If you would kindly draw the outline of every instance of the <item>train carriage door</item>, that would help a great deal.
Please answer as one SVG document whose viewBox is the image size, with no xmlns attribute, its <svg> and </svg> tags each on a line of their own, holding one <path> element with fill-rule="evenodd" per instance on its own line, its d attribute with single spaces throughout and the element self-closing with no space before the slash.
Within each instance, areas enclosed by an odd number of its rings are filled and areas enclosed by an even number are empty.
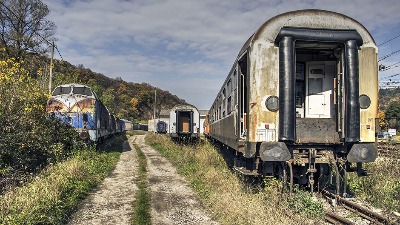
<svg viewBox="0 0 400 225">
<path fill-rule="evenodd" d="M 335 74 L 335 66 L 334 62 L 308 62 L 307 64 L 306 97 L 306 118 L 332 118 L 334 113 L 333 96 L 333 86 Z"/>
<path fill-rule="evenodd" d="M 248 100 L 248 95 L 247 78 L 248 80 L 247 71 L 247 54 L 245 54 L 238 62 L 239 66 L 238 73 L 238 79 L 239 83 L 238 85 L 239 93 L 238 97 L 239 103 L 239 122 L 240 126 L 239 133 L 239 137 L 242 139 L 246 139 L 247 133 L 247 128 Z"/>
</svg>

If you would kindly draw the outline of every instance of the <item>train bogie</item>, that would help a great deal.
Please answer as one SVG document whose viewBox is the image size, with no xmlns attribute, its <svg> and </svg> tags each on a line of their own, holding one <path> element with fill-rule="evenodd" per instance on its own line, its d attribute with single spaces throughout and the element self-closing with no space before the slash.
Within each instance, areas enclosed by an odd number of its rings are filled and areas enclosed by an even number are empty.
<svg viewBox="0 0 400 225">
<path fill-rule="evenodd" d="M 206 126 L 206 135 L 228 146 L 236 152 L 237 169 L 245 173 L 263 175 L 279 174 L 290 166 L 292 172 L 291 177 L 303 182 L 306 177 L 308 185 L 313 186 L 316 174 L 325 173 L 324 168 L 333 164 L 349 169 L 350 164 L 374 161 L 377 155 L 375 140 L 378 99 L 377 47 L 368 31 L 356 21 L 341 14 L 319 10 L 300 10 L 279 15 L 265 22 L 250 38 L 242 48 L 224 84 L 210 109 Z"/>
</svg>

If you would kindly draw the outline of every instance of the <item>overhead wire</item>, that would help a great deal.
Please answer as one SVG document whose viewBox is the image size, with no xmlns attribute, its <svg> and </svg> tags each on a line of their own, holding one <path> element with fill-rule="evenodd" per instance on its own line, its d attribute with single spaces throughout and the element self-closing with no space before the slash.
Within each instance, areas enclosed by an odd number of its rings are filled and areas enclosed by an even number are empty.
<svg viewBox="0 0 400 225">
<path fill-rule="evenodd" d="M 378 47 L 387 43 L 396 39 L 400 37 L 400 34 L 396 36 L 378 45 Z"/>
<path fill-rule="evenodd" d="M 396 54 L 400 52 L 400 50 L 396 50 L 398 51 L 395 51 L 380 58 L 379 58 L 378 62 L 379 62 Z"/>
<path fill-rule="evenodd" d="M 383 71 L 381 72 L 386 71 L 387 71 L 387 70 L 395 68 L 400 66 L 400 65 L 397 64 L 400 64 L 400 62 L 396 62 L 398 63 L 395 63 L 389 66 L 382 66 L 382 70 L 380 67 L 380 71 Z"/>
</svg>

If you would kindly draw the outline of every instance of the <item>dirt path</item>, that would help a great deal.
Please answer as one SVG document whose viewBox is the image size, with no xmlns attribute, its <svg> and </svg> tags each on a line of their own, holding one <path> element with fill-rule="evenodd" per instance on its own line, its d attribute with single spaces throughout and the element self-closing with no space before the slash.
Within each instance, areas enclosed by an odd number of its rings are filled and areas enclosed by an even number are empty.
<svg viewBox="0 0 400 225">
<path fill-rule="evenodd" d="M 102 224 L 130 224 L 134 208 L 134 201 L 137 188 L 135 184 L 135 180 L 138 173 L 138 166 L 137 155 L 133 143 L 134 142 L 139 146 L 147 158 L 147 163 L 149 186 L 149 190 L 151 197 L 151 210 L 152 224 L 219 224 L 213 221 L 202 205 L 197 195 L 189 187 L 184 178 L 179 175 L 171 164 L 156 151 L 144 142 L 144 135 L 130 137 L 129 141 L 124 143 L 124 150 L 116 167 L 110 176 L 106 178 L 102 184 L 85 200 L 82 207 L 72 218 L 70 225 L 83 224 L 99 225 Z"/>
<path fill-rule="evenodd" d="M 104 180 L 94 193 L 90 194 L 79 211 L 74 215 L 69 225 L 82 224 L 100 225 L 107 224 L 130 224 L 130 220 L 132 216 L 134 203 L 135 193 L 137 189 L 135 183 L 138 167 L 137 155 L 132 143 L 134 140 L 132 136 L 129 140 L 124 143 L 124 152 L 121 154 L 120 159 L 111 175 Z"/>
<path fill-rule="evenodd" d="M 175 168 L 164 158 L 156 151 L 152 148 L 144 143 L 144 136 L 137 136 L 136 142 L 147 157 L 148 169 L 148 175 L 151 199 L 151 208 L 152 224 L 219 224 L 213 221 L 202 205 L 199 198 L 195 192 L 191 190 L 184 178 L 177 173 Z"/>
</svg>

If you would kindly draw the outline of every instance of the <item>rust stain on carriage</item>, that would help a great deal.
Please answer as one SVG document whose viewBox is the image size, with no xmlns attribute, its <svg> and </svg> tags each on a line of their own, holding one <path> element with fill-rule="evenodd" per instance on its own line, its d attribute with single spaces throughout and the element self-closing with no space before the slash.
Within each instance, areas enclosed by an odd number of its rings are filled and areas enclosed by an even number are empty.
<svg viewBox="0 0 400 225">
<path fill-rule="evenodd" d="M 90 98 L 89 99 L 85 99 L 76 103 L 71 109 L 72 112 L 94 112 L 94 106 L 95 100 Z"/>
<path fill-rule="evenodd" d="M 68 111 L 66 106 L 60 102 L 56 100 L 49 100 L 47 105 L 46 106 L 46 112 L 66 112 Z"/>
<path fill-rule="evenodd" d="M 276 124 L 276 120 L 277 112 L 272 112 L 266 109 L 265 102 L 267 96 L 278 96 L 278 77 L 279 73 L 277 65 L 270 63 L 277 59 L 278 49 L 271 43 L 266 42 L 260 43 L 256 42 L 251 44 L 253 54 L 257 55 L 256 59 L 264 59 L 250 62 L 251 70 L 250 82 L 254 88 L 251 89 L 250 98 L 251 103 L 249 108 L 250 112 L 249 119 L 251 130 L 249 130 L 249 141 L 262 141 L 257 139 L 257 128 L 261 127 L 265 128 L 265 124 Z M 270 46 L 266 48 L 265 44 Z"/>
</svg>

